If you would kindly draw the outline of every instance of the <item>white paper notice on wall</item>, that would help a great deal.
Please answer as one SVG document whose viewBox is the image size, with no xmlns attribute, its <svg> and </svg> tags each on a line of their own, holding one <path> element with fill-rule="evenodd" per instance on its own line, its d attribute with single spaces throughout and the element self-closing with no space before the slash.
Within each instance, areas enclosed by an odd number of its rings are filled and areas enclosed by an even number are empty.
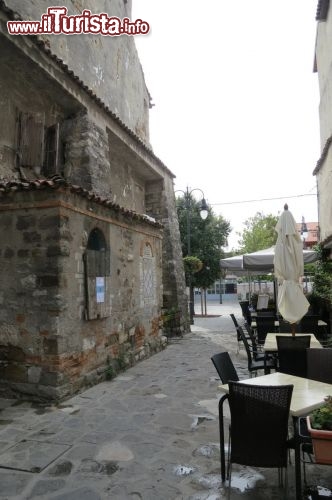
<svg viewBox="0 0 332 500">
<path fill-rule="evenodd" d="M 96 299 L 97 303 L 103 303 L 105 300 L 105 278 L 103 277 L 96 277 Z"/>
</svg>

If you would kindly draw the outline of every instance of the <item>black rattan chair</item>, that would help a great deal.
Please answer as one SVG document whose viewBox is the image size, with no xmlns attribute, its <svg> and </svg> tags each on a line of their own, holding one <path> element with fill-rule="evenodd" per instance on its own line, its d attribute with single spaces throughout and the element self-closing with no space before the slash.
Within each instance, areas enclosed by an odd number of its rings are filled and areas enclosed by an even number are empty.
<svg viewBox="0 0 332 500">
<path fill-rule="evenodd" d="M 311 348 L 306 350 L 307 360 L 307 378 L 318 381 L 327 383 L 332 384 L 332 348 Z"/>
<path fill-rule="evenodd" d="M 248 341 L 241 327 L 237 327 L 241 336 L 243 344 L 244 344 L 247 356 L 248 364 L 248 370 L 251 377 L 254 372 L 256 375 L 258 370 L 264 370 L 264 374 L 269 374 L 271 369 L 276 369 L 276 363 L 275 359 L 268 356 L 263 355 L 263 358 L 255 357 L 258 353 L 252 345 L 249 345 Z"/>
<path fill-rule="evenodd" d="M 310 347 L 310 343 L 311 339 L 310 335 L 297 335 L 293 336 L 289 335 L 277 335 L 276 338 L 278 350 L 278 370 L 281 372 L 292 375 L 303 377 L 307 377 L 307 356 L 306 349 Z"/>
<path fill-rule="evenodd" d="M 318 329 L 318 324 L 319 316 L 317 315 L 310 315 L 306 314 L 301 320 L 300 325 L 300 329 L 301 333 L 317 333 Z"/>
<path fill-rule="evenodd" d="M 271 333 L 275 332 L 275 317 L 274 315 L 271 315 L 267 316 L 257 316 L 256 320 L 257 328 L 257 334 L 258 344 L 259 344 L 263 345 L 265 341 L 267 333 Z"/>
<path fill-rule="evenodd" d="M 278 468 L 280 472 L 283 468 L 287 470 L 288 432 L 288 424 L 290 404 L 294 385 L 271 386 L 252 385 L 229 381 L 229 393 L 221 398 L 219 402 L 219 425 L 220 437 L 221 471 L 222 482 L 226 480 L 225 453 L 225 441 L 223 415 L 223 404 L 227 399 L 229 404 L 231 417 L 230 441 L 231 445 L 228 451 L 227 477 L 231 486 L 232 463 L 255 467 Z M 287 473 L 285 484 L 287 488 Z M 279 480 L 283 476 L 279 474 Z"/>
<path fill-rule="evenodd" d="M 230 313 L 230 316 L 234 324 L 234 325 L 236 329 L 239 325 L 240 326 L 234 314 L 232 313 Z"/>
<path fill-rule="evenodd" d="M 292 332 L 291 328 L 291 324 L 290 323 L 285 321 L 281 318 L 279 318 L 279 327 L 278 329 L 280 333 L 290 333 Z"/>
<path fill-rule="evenodd" d="M 239 381 L 239 378 L 233 363 L 230 357 L 228 352 L 222 352 L 211 356 L 211 360 L 215 367 L 218 373 L 223 384 L 227 384 L 230 381 Z"/>
<path fill-rule="evenodd" d="M 234 314 L 230 312 L 230 316 L 236 329 L 238 346 L 237 352 L 239 353 L 240 348 L 242 340 L 241 336 L 238 331 L 238 327 L 240 326 Z M 250 342 L 251 340 L 251 335 L 252 333 L 250 329 L 250 335 L 249 333 L 250 325 L 247 324 L 247 331 L 248 335 L 246 335 L 247 338 Z"/>
<path fill-rule="evenodd" d="M 250 325 L 246 324 L 242 329 L 243 329 L 244 333 L 249 333 L 246 336 L 247 339 L 251 349 L 253 356 L 254 361 L 263 360 L 267 357 L 267 358 L 271 358 L 271 355 L 267 355 L 262 351 L 262 347 L 258 342 L 253 330 Z"/>
<path fill-rule="evenodd" d="M 243 317 L 245 321 L 249 324 L 251 324 L 251 317 L 249 309 L 249 301 L 240 301 L 239 303 L 241 308 Z"/>
</svg>

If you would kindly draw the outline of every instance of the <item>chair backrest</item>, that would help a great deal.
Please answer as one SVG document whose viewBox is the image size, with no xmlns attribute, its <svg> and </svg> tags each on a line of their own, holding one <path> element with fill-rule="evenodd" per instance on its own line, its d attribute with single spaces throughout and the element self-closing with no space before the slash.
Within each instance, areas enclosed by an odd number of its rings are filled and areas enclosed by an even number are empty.
<svg viewBox="0 0 332 500">
<path fill-rule="evenodd" d="M 249 309 L 249 301 L 240 301 L 239 303 L 241 307 L 242 313 L 242 314 L 244 318 L 247 323 L 251 324 L 251 317 Z"/>
<path fill-rule="evenodd" d="M 307 358 L 306 349 L 310 347 L 311 338 L 310 335 L 294 335 L 296 336 L 277 335 L 276 339 L 278 350 L 278 357 L 279 371 L 285 373 L 302 377 L 307 377 Z"/>
<path fill-rule="evenodd" d="M 241 339 L 245 347 L 246 353 L 247 354 L 248 366 L 249 371 L 250 371 L 253 359 L 252 356 L 251 350 L 247 339 L 243 330 L 241 326 L 239 326 L 237 330 L 241 337 Z"/>
<path fill-rule="evenodd" d="M 258 296 L 257 305 L 256 307 L 257 311 L 262 309 L 266 309 L 268 306 L 269 299 L 269 295 L 267 294 L 259 294 Z"/>
<path fill-rule="evenodd" d="M 265 386 L 245 384 L 231 381 L 229 385 L 229 404 L 231 415 L 231 462 L 249 466 L 262 467 L 287 467 L 287 441 L 289 412 L 293 385 L 275 386 Z"/>
<path fill-rule="evenodd" d="M 243 314 L 246 313 L 249 307 L 249 301 L 240 301 L 239 303 Z"/>
<path fill-rule="evenodd" d="M 311 348 L 306 350 L 307 358 L 307 378 L 318 381 L 332 384 L 332 348 Z"/>
<path fill-rule="evenodd" d="M 236 329 L 237 335 L 237 341 L 240 342 L 241 340 L 241 338 L 239 334 L 238 329 L 239 325 L 237 319 L 236 319 L 234 314 L 232 313 L 230 313 L 230 316 Z"/>
<path fill-rule="evenodd" d="M 222 352 L 212 356 L 211 359 L 218 373 L 223 384 L 227 384 L 230 381 L 239 381 L 239 378 L 233 363 L 228 352 Z"/>
<path fill-rule="evenodd" d="M 275 331 L 275 327 L 274 323 L 275 321 L 275 317 L 274 315 L 266 316 L 262 316 L 258 315 L 256 319 L 257 331 L 257 335 L 258 343 L 260 344 L 264 344 L 267 333 L 272 333 Z"/>
<path fill-rule="evenodd" d="M 291 324 L 281 319 L 279 319 L 279 331 L 283 333 L 291 333 Z"/>
<path fill-rule="evenodd" d="M 317 315 L 305 315 L 301 320 L 300 325 L 300 329 L 302 333 L 313 333 L 317 332 L 318 326 L 318 322 L 319 316 Z"/>
<path fill-rule="evenodd" d="M 237 328 L 239 325 L 237 319 L 236 319 L 234 314 L 232 313 L 230 313 L 230 316 L 233 322 L 235 327 Z"/>
<path fill-rule="evenodd" d="M 253 330 L 250 325 L 247 324 L 244 328 L 245 328 L 246 332 L 248 333 L 247 338 L 249 337 L 252 344 L 252 345 L 256 345 L 256 341 L 255 336 Z M 242 329 L 243 331 L 243 328 Z"/>
</svg>

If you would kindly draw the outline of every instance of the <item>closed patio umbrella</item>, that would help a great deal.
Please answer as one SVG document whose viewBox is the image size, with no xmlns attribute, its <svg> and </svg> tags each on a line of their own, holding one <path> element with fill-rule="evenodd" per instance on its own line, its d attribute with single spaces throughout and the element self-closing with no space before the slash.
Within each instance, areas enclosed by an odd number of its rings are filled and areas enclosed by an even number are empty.
<svg viewBox="0 0 332 500">
<path fill-rule="evenodd" d="M 292 332 L 295 336 L 295 323 L 299 321 L 306 313 L 309 307 L 309 303 L 304 295 L 300 279 L 304 275 L 303 244 L 296 228 L 296 223 L 294 217 L 288 210 L 288 205 L 286 204 L 275 228 L 278 234 L 275 250 L 274 263 L 274 271 L 279 283 L 278 300 L 278 309 L 283 318 L 292 325 Z"/>
</svg>

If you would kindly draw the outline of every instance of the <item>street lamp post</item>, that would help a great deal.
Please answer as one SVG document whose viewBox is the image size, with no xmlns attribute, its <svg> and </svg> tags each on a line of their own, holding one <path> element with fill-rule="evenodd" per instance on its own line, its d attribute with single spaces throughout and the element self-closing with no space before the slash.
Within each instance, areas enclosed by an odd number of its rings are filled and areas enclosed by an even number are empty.
<svg viewBox="0 0 332 500">
<path fill-rule="evenodd" d="M 222 278 L 220 275 L 219 282 L 219 301 L 221 305 L 222 303 Z"/>
<path fill-rule="evenodd" d="M 186 191 L 181 190 L 177 190 L 174 192 L 182 192 L 184 196 L 184 207 L 186 211 L 187 238 L 187 255 L 190 256 L 191 254 L 191 219 L 190 215 L 191 205 L 191 194 L 195 191 L 200 191 L 202 195 L 201 205 L 200 210 L 200 216 L 204 221 L 208 215 L 208 207 L 202 190 L 198 188 L 191 189 L 190 191 L 187 186 Z M 188 280 L 189 294 L 189 310 L 190 324 L 193 324 L 194 310 L 194 301 L 192 287 L 192 274 L 189 270 Z"/>
</svg>

